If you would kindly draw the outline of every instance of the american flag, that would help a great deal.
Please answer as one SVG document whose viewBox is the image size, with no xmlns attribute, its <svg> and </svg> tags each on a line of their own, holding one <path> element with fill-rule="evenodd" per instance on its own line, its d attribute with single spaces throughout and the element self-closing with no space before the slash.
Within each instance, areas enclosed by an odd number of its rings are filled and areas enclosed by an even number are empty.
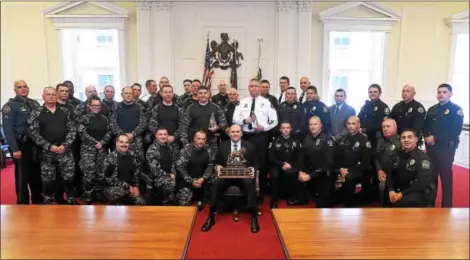
<svg viewBox="0 0 470 260">
<path fill-rule="evenodd" d="M 207 39 L 206 50 L 205 54 L 204 71 L 203 79 L 202 84 L 210 89 L 211 87 L 211 78 L 214 73 L 214 70 L 212 66 L 211 65 L 211 53 L 209 45 L 209 39 Z"/>
</svg>

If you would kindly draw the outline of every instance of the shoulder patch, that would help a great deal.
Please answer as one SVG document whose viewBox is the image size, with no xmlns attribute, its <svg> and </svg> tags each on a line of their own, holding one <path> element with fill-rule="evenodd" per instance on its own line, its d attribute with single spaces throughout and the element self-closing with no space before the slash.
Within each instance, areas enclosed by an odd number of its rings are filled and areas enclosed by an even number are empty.
<svg viewBox="0 0 470 260">
<path fill-rule="evenodd" d="M 324 113 L 328 113 L 328 108 L 325 106 L 323 109 Z"/>
<path fill-rule="evenodd" d="M 333 141 L 332 140 L 328 140 L 327 143 L 328 146 L 332 147 L 333 145 Z"/>
<path fill-rule="evenodd" d="M 424 169 L 429 170 L 430 168 L 430 162 L 427 160 L 422 160 L 422 169 Z"/>
<path fill-rule="evenodd" d="M 389 115 L 390 111 L 388 107 L 384 109 L 385 115 Z"/>
<path fill-rule="evenodd" d="M 367 148 L 371 148 L 371 143 L 368 141 L 366 141 L 366 146 Z"/>
<path fill-rule="evenodd" d="M 268 148 L 269 150 L 272 146 L 272 142 L 270 142 Z"/>
<path fill-rule="evenodd" d="M 421 107 L 418 107 L 417 111 L 420 113 L 424 113 L 425 112 L 424 108 L 420 106 Z"/>
<path fill-rule="evenodd" d="M 4 114 L 9 114 L 7 113 L 11 112 L 11 107 L 7 104 L 5 105 L 4 106 L 2 110 L 3 115 Z"/>
<path fill-rule="evenodd" d="M 457 116 L 458 115 L 462 117 L 464 116 L 463 110 L 461 109 L 460 108 L 457 112 Z"/>
</svg>

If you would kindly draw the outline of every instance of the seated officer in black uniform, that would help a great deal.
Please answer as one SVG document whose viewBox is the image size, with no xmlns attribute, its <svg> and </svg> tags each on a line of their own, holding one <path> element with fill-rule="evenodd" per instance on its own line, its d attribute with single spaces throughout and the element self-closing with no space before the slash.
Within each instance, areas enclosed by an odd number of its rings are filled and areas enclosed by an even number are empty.
<svg viewBox="0 0 470 260">
<path fill-rule="evenodd" d="M 310 182 L 311 187 L 318 193 L 318 197 L 316 201 L 316 206 L 320 208 L 332 206 L 332 197 L 334 190 L 334 183 L 336 180 L 337 175 L 333 175 L 330 171 L 333 164 L 335 150 L 334 149 L 334 141 L 331 136 L 323 132 L 323 126 L 320 117 L 314 115 L 309 121 L 309 132 L 306 136 L 302 144 L 301 163 L 301 171 L 298 176 L 298 180 L 301 182 Z M 290 205 L 295 205 L 298 203 L 294 202 Z"/>
<path fill-rule="evenodd" d="M 342 183 L 342 187 L 340 191 L 342 200 L 346 207 L 354 206 L 354 197 L 356 185 L 361 182 L 362 179 L 370 169 L 371 155 L 372 151 L 370 142 L 368 140 L 367 136 L 359 132 L 361 125 L 358 117 L 352 115 L 347 121 L 348 135 L 342 138 L 339 143 L 336 150 L 335 169 L 339 174 L 339 179 Z"/>
<path fill-rule="evenodd" d="M 412 129 L 403 131 L 401 138 L 402 149 L 394 165 L 391 176 L 388 176 L 386 182 L 389 193 L 389 197 L 390 201 L 394 207 L 424 207 L 428 205 L 429 197 L 427 196 L 429 187 L 432 182 L 432 175 L 430 162 L 428 157 L 424 151 L 417 149 L 418 138 L 417 134 Z M 436 189 L 431 187 L 432 191 Z"/>
<path fill-rule="evenodd" d="M 280 136 L 275 138 L 269 145 L 268 149 L 269 151 L 269 167 L 271 190 L 272 195 L 271 208 L 277 208 L 277 200 L 279 193 L 279 189 L 281 175 L 289 176 L 288 179 L 293 179 L 297 183 L 298 174 L 300 170 L 299 165 L 300 152 L 301 146 L 299 141 L 293 136 L 291 136 L 292 128 L 289 122 L 285 121 L 280 124 Z M 289 193 L 292 193 L 294 186 L 292 185 L 285 185 Z M 291 195 L 289 199 L 293 199 Z"/>
</svg>

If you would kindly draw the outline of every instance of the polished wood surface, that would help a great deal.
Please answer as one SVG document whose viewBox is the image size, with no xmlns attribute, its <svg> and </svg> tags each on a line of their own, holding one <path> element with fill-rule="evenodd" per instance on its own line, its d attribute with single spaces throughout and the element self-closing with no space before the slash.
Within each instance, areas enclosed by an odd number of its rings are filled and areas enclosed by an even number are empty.
<svg viewBox="0 0 470 260">
<path fill-rule="evenodd" d="M 311 259 L 315 258 L 328 259 L 338 258 L 361 259 L 444 259 L 469 259 L 469 209 L 440 209 L 436 208 L 422 209 L 381 209 L 367 208 L 365 209 L 274 209 L 273 214 L 280 234 L 280 238 L 288 258 L 295 259 Z"/>
<path fill-rule="evenodd" d="M 25 258 L 36 259 L 40 258 L 83 259 L 156 259 L 181 259 L 186 248 L 196 211 L 195 207 L 155 207 L 147 206 L 143 207 L 133 206 L 85 206 L 47 205 L 41 206 L 27 205 L 19 206 L 1 206 L 1 259 L 16 259 Z"/>
</svg>

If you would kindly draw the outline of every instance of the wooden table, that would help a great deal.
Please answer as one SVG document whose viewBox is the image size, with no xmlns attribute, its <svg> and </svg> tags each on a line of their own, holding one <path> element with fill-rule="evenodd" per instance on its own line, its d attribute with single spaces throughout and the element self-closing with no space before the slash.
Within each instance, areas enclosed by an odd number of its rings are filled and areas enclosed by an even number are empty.
<svg viewBox="0 0 470 260">
<path fill-rule="evenodd" d="M 380 258 L 395 259 L 413 258 L 428 259 L 448 259 L 452 258 L 469 259 L 469 209 L 440 209 L 436 208 L 422 209 L 367 209 L 274 209 L 273 214 L 286 257 L 294 259 L 335 258 L 376 259 Z"/>
<path fill-rule="evenodd" d="M 41 206 L 29 205 L 1 206 L 1 259 L 16 259 L 25 258 L 36 259 L 40 258 L 83 259 L 125 259 L 135 259 L 139 258 L 152 259 L 156 258 L 167 259 L 179 259 L 184 258 L 188 247 L 196 212 L 195 207 L 110 206 L 87 206 L 45 205 Z"/>
</svg>

